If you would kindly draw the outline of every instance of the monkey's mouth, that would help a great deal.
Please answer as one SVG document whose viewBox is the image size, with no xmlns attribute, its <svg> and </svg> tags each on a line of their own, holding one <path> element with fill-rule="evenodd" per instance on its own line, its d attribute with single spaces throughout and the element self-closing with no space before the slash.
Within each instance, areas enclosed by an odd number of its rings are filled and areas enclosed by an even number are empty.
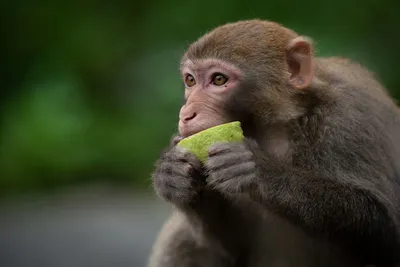
<svg viewBox="0 0 400 267">
<path fill-rule="evenodd" d="M 179 131 L 180 135 L 182 138 L 186 138 L 198 133 L 202 131 L 208 129 L 206 128 L 192 129 L 191 127 L 187 127 L 183 126 L 184 127 L 179 127 Z"/>
<path fill-rule="evenodd" d="M 182 138 L 186 138 L 204 131 L 216 126 L 228 123 L 233 121 L 220 121 L 217 123 L 210 123 L 204 124 L 206 123 L 198 124 L 191 124 L 179 123 L 179 133 Z"/>
<path fill-rule="evenodd" d="M 201 132 L 215 125 L 198 124 L 192 123 L 181 123 L 180 121 L 179 126 L 179 132 L 181 136 L 185 138 Z"/>
</svg>

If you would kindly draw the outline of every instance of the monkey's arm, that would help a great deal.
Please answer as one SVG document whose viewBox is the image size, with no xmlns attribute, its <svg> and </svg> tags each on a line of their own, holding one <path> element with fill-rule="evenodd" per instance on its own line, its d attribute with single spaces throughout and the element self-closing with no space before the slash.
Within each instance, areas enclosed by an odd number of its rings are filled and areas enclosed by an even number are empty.
<svg viewBox="0 0 400 267">
<path fill-rule="evenodd" d="M 366 162 L 359 154 L 359 166 L 350 166 L 344 162 L 350 158 L 334 153 L 341 150 L 321 146 L 320 151 L 313 151 L 309 158 L 316 166 L 300 168 L 279 162 L 265 156 L 254 141 L 246 139 L 243 144 L 218 144 L 210 149 L 210 158 L 206 164 L 210 174 L 208 182 L 210 186 L 228 195 L 234 196 L 238 193 L 246 193 L 255 201 L 260 203 L 277 214 L 300 226 L 307 232 L 339 242 L 360 255 L 369 255 L 371 259 L 364 259 L 368 261 L 374 261 L 378 258 L 390 261 L 398 252 L 394 250 L 396 242 L 396 225 L 394 215 L 394 201 L 390 195 L 391 185 L 388 179 L 379 170 L 368 165 L 364 165 L 364 170 L 360 165 Z M 320 163 L 315 157 L 316 153 L 325 157 Z M 350 168 L 341 168 L 342 163 Z"/>
<path fill-rule="evenodd" d="M 187 219 L 185 215 L 177 211 L 172 214 L 172 215 L 163 227 L 154 246 L 148 263 L 148 267 L 201 267 L 205 266 L 212 267 L 228 267 L 232 266 L 231 258 L 223 256 L 217 249 L 203 240 L 199 240 L 200 234 L 198 229 L 194 229 Z"/>
<path fill-rule="evenodd" d="M 384 259 L 383 254 L 390 263 L 389 257 L 395 256 L 398 252 L 394 250 L 397 241 L 396 237 L 397 233 L 395 219 L 393 215 L 394 209 L 389 198 L 383 193 L 363 185 L 362 178 L 353 173 L 340 173 L 341 177 L 330 177 L 325 174 L 309 174 L 294 170 L 290 170 L 272 178 L 263 176 L 271 181 L 259 184 L 260 188 L 250 193 L 251 197 L 260 202 L 281 216 L 285 217 L 295 224 L 300 226 L 311 234 L 318 236 L 323 236 L 342 243 L 360 255 L 368 255 L 369 259 L 365 260 L 374 262 L 377 258 Z M 359 180 L 359 184 L 345 181 L 350 179 Z M 268 193 L 264 196 L 258 192 Z"/>
<path fill-rule="evenodd" d="M 185 149 L 175 146 L 180 137 L 175 137 L 157 161 L 155 170 L 152 175 L 153 184 L 159 197 L 172 204 L 175 210 L 172 216 L 163 228 L 154 247 L 149 267 L 200 267 L 204 266 L 217 267 L 231 267 L 237 260 L 236 248 L 241 249 L 240 234 L 232 235 L 239 226 L 243 224 L 240 214 L 220 193 L 204 189 L 205 178 L 201 173 L 200 161 Z"/>
</svg>

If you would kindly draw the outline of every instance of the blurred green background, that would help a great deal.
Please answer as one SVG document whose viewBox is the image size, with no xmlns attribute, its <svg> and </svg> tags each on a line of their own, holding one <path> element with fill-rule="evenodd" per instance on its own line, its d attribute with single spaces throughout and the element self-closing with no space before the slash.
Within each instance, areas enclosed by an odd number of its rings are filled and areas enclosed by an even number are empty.
<svg viewBox="0 0 400 267">
<path fill-rule="evenodd" d="M 99 182 L 127 185 L 133 188 L 150 188 L 150 176 L 154 162 L 176 128 L 177 115 L 182 99 L 183 88 L 178 71 L 179 58 L 187 45 L 209 30 L 221 24 L 242 19 L 259 18 L 277 21 L 301 33 L 312 37 L 316 42 L 319 55 L 339 55 L 349 57 L 366 65 L 379 76 L 381 80 L 394 96 L 400 97 L 400 81 L 398 77 L 400 34 L 399 2 L 370 0 L 302 1 L 238 1 L 149 0 L 145 1 L 41 1 L 15 0 L 0 3 L 1 42 L 0 141 L 0 195 L 29 191 L 54 189 L 66 185 Z"/>
<path fill-rule="evenodd" d="M 150 176 L 154 163 L 176 129 L 178 114 L 183 98 L 183 89 L 178 70 L 181 55 L 189 44 L 211 29 L 222 24 L 243 19 L 258 18 L 276 21 L 314 39 L 320 56 L 338 55 L 348 57 L 364 64 L 377 75 L 394 97 L 400 98 L 399 64 L 400 60 L 400 2 L 392 0 L 304 0 L 196 1 L 192 0 L 102 1 L 55 1 L 5 0 L 0 2 L 0 84 L 0 267 L 110 267 L 144 267 L 158 232 L 169 213 L 169 206 L 157 198 L 151 189 Z"/>
</svg>

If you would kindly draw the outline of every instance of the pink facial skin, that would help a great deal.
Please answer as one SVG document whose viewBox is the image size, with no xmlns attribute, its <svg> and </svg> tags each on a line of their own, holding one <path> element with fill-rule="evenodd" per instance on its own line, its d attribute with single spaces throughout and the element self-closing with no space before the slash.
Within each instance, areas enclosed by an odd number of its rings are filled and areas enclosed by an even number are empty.
<svg viewBox="0 0 400 267">
<path fill-rule="evenodd" d="M 186 103 L 181 108 L 179 116 L 179 132 L 182 137 L 186 137 L 217 125 L 229 122 L 228 114 L 226 114 L 225 109 L 226 101 L 231 93 L 239 86 L 242 75 L 238 69 L 234 65 L 215 59 L 207 59 L 203 60 L 187 60 L 182 63 L 181 72 L 184 83 L 188 74 L 194 77 L 195 84 L 191 86 L 185 85 L 185 95 Z M 213 84 L 213 79 L 216 74 L 221 74 L 228 79 L 225 84 L 219 85 Z"/>
</svg>

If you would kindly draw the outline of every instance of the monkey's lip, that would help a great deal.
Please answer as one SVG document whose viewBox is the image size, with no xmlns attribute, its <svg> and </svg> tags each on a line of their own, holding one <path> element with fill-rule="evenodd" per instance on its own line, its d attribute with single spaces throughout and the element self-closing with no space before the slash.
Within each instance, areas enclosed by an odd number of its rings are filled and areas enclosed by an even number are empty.
<svg viewBox="0 0 400 267">
<path fill-rule="evenodd" d="M 210 127 L 202 126 L 197 126 L 189 125 L 180 121 L 179 124 L 179 133 L 182 138 L 186 138 L 200 132 L 209 128 Z"/>
<path fill-rule="evenodd" d="M 193 131 L 192 129 L 192 131 L 187 129 L 187 127 L 184 127 L 182 128 L 179 129 L 180 136 L 181 134 L 182 139 L 185 138 L 186 138 L 202 131 L 203 130 L 197 130 Z"/>
</svg>

